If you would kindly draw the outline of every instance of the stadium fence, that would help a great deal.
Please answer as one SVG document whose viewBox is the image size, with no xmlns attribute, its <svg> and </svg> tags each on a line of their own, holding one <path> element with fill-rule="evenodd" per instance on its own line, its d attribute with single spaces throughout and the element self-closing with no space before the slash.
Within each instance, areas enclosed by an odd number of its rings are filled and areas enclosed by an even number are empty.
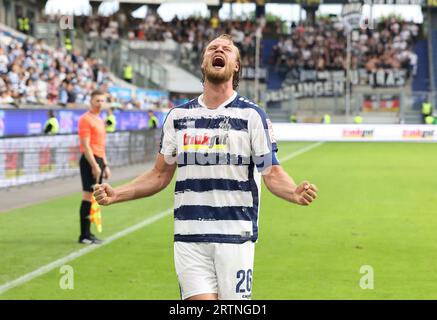
<svg viewBox="0 0 437 320">
<path fill-rule="evenodd" d="M 59 178 L 77 175 L 79 171 L 79 162 L 80 156 L 78 135 L 41 136 L 6 138 L 0 139 L 0 189 Z M 111 167 L 118 167 L 151 161 L 155 156 L 158 149 L 160 134 L 161 130 L 156 129 L 107 133 L 107 159 Z"/>
</svg>

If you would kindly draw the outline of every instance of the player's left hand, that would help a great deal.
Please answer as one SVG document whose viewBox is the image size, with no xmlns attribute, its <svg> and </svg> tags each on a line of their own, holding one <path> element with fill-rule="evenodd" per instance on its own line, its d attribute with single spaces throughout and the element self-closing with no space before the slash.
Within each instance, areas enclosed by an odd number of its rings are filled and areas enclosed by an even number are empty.
<svg viewBox="0 0 437 320">
<path fill-rule="evenodd" d="M 106 166 L 104 170 L 104 177 L 105 179 L 109 179 L 111 175 L 111 170 L 110 172 L 109 166 Z"/>
<path fill-rule="evenodd" d="M 317 187 L 313 184 L 312 184 L 307 181 L 303 181 L 302 183 L 298 185 L 295 191 L 294 198 L 296 204 L 302 205 L 306 206 L 313 202 L 317 197 Z"/>
</svg>

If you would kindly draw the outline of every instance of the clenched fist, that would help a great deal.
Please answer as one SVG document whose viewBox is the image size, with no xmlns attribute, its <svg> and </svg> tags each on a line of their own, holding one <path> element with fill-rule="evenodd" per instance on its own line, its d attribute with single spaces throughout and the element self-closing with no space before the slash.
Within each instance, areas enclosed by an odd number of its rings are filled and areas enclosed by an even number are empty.
<svg viewBox="0 0 437 320">
<path fill-rule="evenodd" d="M 99 205 L 105 205 L 103 206 L 109 205 L 115 201 L 115 192 L 113 188 L 108 184 L 106 183 L 102 183 L 104 184 L 97 184 L 94 186 L 94 190 L 93 195 Z"/>
<path fill-rule="evenodd" d="M 297 187 L 295 191 L 294 197 L 295 203 L 302 205 L 309 205 L 313 200 L 317 198 L 317 191 L 318 191 L 315 185 L 308 182 L 309 181 L 305 181 L 300 184 Z"/>
</svg>

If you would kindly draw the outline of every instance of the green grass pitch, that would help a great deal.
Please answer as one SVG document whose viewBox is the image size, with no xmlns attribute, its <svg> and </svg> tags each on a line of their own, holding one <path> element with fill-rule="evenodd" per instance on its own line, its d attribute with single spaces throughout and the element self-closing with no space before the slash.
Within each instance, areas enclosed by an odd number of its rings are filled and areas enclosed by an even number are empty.
<svg viewBox="0 0 437 320">
<path fill-rule="evenodd" d="M 260 235 L 256 248 L 253 281 L 253 299 L 437 299 L 437 178 L 437 147 L 433 144 L 393 143 L 325 143 L 282 164 L 297 182 L 307 179 L 319 187 L 319 198 L 311 207 L 299 207 L 276 198 L 263 187 L 261 200 Z M 0 299 L 179 299 L 179 291 L 173 264 L 172 219 L 171 215 L 96 250 L 67 263 L 74 268 L 74 290 L 61 289 L 59 283 L 62 276 L 58 268 L 7 291 L 0 295 Z M 56 200 L 0 214 L 0 286 L 84 247 L 76 243 L 79 229 L 78 210 L 81 197 L 80 192 Z M 172 185 L 154 197 L 103 208 L 103 239 L 173 206 Z M 365 290 L 360 287 L 360 268 L 369 264 L 374 270 L 374 288 Z M 279 158 L 313 143 L 280 143 Z"/>
</svg>

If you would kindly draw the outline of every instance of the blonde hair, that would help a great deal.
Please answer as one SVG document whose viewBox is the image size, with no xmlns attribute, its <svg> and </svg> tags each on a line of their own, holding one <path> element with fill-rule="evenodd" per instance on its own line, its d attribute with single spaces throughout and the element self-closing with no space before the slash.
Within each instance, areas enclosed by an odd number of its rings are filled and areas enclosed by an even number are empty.
<svg viewBox="0 0 437 320">
<path fill-rule="evenodd" d="M 234 90 L 238 88 L 239 84 L 239 82 L 242 72 L 242 63 L 240 53 L 238 47 L 234 44 L 232 35 L 226 34 L 222 34 L 217 37 L 208 42 L 208 43 L 203 49 L 201 55 L 200 64 L 202 65 L 204 58 L 204 57 L 206 50 L 210 43 L 218 39 L 223 39 L 227 40 L 231 42 L 233 47 L 236 49 L 237 55 L 237 62 L 239 66 L 239 70 L 233 73 L 233 80 L 232 82 Z M 201 82 L 204 83 L 205 79 L 205 76 L 202 68 L 201 67 L 202 74 L 202 78 Z"/>
</svg>

